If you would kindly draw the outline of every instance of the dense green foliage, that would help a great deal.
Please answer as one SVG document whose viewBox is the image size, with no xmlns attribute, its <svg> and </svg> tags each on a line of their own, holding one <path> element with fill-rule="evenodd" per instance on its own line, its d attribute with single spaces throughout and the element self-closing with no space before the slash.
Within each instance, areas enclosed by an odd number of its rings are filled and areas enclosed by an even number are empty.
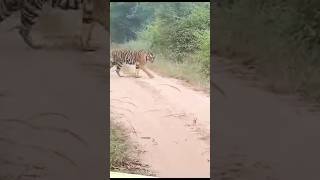
<svg viewBox="0 0 320 180">
<path fill-rule="evenodd" d="M 219 27 L 215 29 L 215 51 L 221 56 L 228 57 L 236 63 L 242 62 L 251 59 L 253 64 L 257 66 L 257 72 L 268 79 L 272 80 L 273 85 L 277 83 L 283 86 L 286 84 L 286 91 L 299 92 L 309 97 L 320 99 L 320 87 L 319 72 L 320 63 L 319 59 L 320 29 L 320 1 L 316 0 L 293 0 L 289 1 L 283 0 L 263 0 L 259 1 L 253 0 L 226 0 L 221 2 L 221 6 L 216 9 L 216 21 L 214 26 Z M 274 86 L 275 90 L 278 89 Z"/>
<path fill-rule="evenodd" d="M 198 64 L 201 68 L 194 70 L 202 74 L 205 79 L 209 79 L 210 69 L 210 4 L 201 2 L 197 3 L 185 2 L 184 3 L 180 2 L 166 3 L 154 2 L 156 3 L 111 3 L 111 38 L 113 43 L 126 43 L 134 48 L 142 47 L 146 49 L 150 49 L 158 54 L 161 54 L 163 58 L 174 63 L 184 63 L 187 61 L 192 64 Z"/>
<path fill-rule="evenodd" d="M 111 36 L 112 42 L 121 43 L 131 40 L 135 40 L 137 37 L 136 33 L 147 24 L 149 20 L 153 18 L 154 10 L 155 6 L 151 6 L 149 3 L 145 3 L 143 6 L 136 2 L 112 2 L 110 4 L 111 14 L 110 18 L 111 30 Z"/>
<path fill-rule="evenodd" d="M 203 35 L 209 30 L 210 26 L 210 17 L 209 8 L 202 5 L 187 6 L 181 3 L 176 3 L 175 7 L 171 4 L 164 4 L 157 9 L 156 14 L 155 20 L 149 25 L 147 30 L 141 33 L 141 37 L 147 41 L 151 41 L 153 48 L 157 49 L 161 51 L 171 53 L 175 57 L 177 61 L 181 61 L 184 57 L 199 50 L 202 41 Z"/>
</svg>

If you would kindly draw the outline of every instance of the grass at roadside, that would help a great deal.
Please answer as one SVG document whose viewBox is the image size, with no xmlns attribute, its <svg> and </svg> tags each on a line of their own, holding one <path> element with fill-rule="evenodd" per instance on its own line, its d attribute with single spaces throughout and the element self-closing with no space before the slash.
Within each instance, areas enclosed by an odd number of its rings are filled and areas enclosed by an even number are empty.
<svg viewBox="0 0 320 180">
<path fill-rule="evenodd" d="M 130 138 L 124 127 L 119 124 L 120 123 L 111 122 L 110 143 L 110 171 L 111 171 L 136 174 L 143 175 L 153 175 L 149 169 L 148 170 L 148 166 L 140 162 L 139 159 L 138 155 L 140 152 L 136 145 L 133 144 L 130 140 Z"/>
<path fill-rule="evenodd" d="M 201 65 L 191 59 L 189 60 L 185 60 L 185 61 L 181 63 L 177 63 L 172 61 L 167 60 L 163 57 L 162 56 L 158 56 L 156 60 L 153 64 L 148 64 L 147 66 L 152 70 L 155 72 L 165 76 L 172 77 L 174 78 L 183 80 L 195 87 L 204 90 L 209 91 L 210 87 L 210 80 L 203 77 L 204 76 L 200 73 L 201 69 Z"/>
</svg>

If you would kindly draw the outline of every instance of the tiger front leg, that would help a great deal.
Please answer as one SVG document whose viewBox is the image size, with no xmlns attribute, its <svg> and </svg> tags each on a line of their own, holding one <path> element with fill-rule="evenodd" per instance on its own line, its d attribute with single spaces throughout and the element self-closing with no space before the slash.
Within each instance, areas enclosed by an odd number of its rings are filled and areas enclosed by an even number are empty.
<svg viewBox="0 0 320 180">
<path fill-rule="evenodd" d="M 81 46 L 82 50 L 87 51 L 95 51 L 99 48 L 92 45 L 91 44 L 92 32 L 94 27 L 94 23 L 87 24 L 83 23 L 82 26 L 81 42 Z"/>
<path fill-rule="evenodd" d="M 140 68 L 138 64 L 136 64 L 136 68 L 135 75 L 136 78 L 140 78 L 139 73 Z"/>
<path fill-rule="evenodd" d="M 82 50 L 87 51 L 96 51 L 97 49 L 97 47 L 92 46 L 91 43 L 92 32 L 95 24 L 94 23 L 93 11 L 94 9 L 93 1 L 91 0 L 85 0 L 83 1 L 82 12 L 82 25 L 81 42 Z"/>
</svg>

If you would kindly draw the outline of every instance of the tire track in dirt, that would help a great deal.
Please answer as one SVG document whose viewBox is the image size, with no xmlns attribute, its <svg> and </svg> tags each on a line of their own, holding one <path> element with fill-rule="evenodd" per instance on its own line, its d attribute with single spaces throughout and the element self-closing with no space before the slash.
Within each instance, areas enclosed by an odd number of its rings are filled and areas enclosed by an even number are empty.
<svg viewBox="0 0 320 180">
<path fill-rule="evenodd" d="M 141 78 L 136 78 L 129 76 L 121 78 L 117 76 L 113 69 L 111 69 L 110 77 L 111 101 L 111 109 L 114 113 L 123 115 L 116 120 L 124 123 L 130 129 L 132 129 L 132 137 L 141 147 L 144 152 L 142 155 L 142 162 L 149 164 L 158 177 L 210 177 L 210 99 L 206 94 L 192 90 L 184 86 L 179 80 L 168 78 L 164 78 L 157 75 L 152 80 L 145 76 Z M 142 71 L 141 75 L 144 75 Z"/>
</svg>

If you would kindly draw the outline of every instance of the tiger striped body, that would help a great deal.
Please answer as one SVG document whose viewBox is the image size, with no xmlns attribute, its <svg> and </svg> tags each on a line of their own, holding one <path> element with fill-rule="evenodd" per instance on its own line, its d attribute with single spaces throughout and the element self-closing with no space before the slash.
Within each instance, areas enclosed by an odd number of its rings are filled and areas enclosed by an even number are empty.
<svg viewBox="0 0 320 180">
<path fill-rule="evenodd" d="M 135 51 L 124 49 L 119 49 L 117 50 L 113 50 L 111 53 L 111 62 L 110 69 L 114 66 L 116 65 L 116 73 L 117 73 L 119 77 L 121 77 L 120 72 L 121 69 L 124 64 L 132 65 L 136 65 L 136 77 L 139 77 L 139 72 L 140 68 L 151 78 L 153 78 L 153 76 L 147 71 L 145 67 L 144 67 L 147 62 L 151 62 L 152 63 L 154 62 L 155 56 L 154 57 L 153 53 L 144 51 L 143 50 Z"/>
<path fill-rule="evenodd" d="M 21 25 L 14 28 L 19 29 L 19 33 L 22 37 L 25 43 L 31 47 L 35 49 L 40 48 L 40 45 L 35 45 L 32 39 L 30 34 L 32 27 L 37 21 L 40 14 L 45 3 L 48 3 L 48 0 L 0 0 L 0 23 L 12 14 L 13 12 L 20 11 L 20 17 Z M 92 17 L 93 11 L 93 0 L 51 0 L 51 8 L 59 8 L 65 10 L 78 10 L 82 8 L 83 13 L 82 18 L 83 27 L 82 32 L 81 40 L 83 49 L 90 50 L 89 40 L 91 36 L 91 32 L 93 28 L 93 15 Z"/>
</svg>

